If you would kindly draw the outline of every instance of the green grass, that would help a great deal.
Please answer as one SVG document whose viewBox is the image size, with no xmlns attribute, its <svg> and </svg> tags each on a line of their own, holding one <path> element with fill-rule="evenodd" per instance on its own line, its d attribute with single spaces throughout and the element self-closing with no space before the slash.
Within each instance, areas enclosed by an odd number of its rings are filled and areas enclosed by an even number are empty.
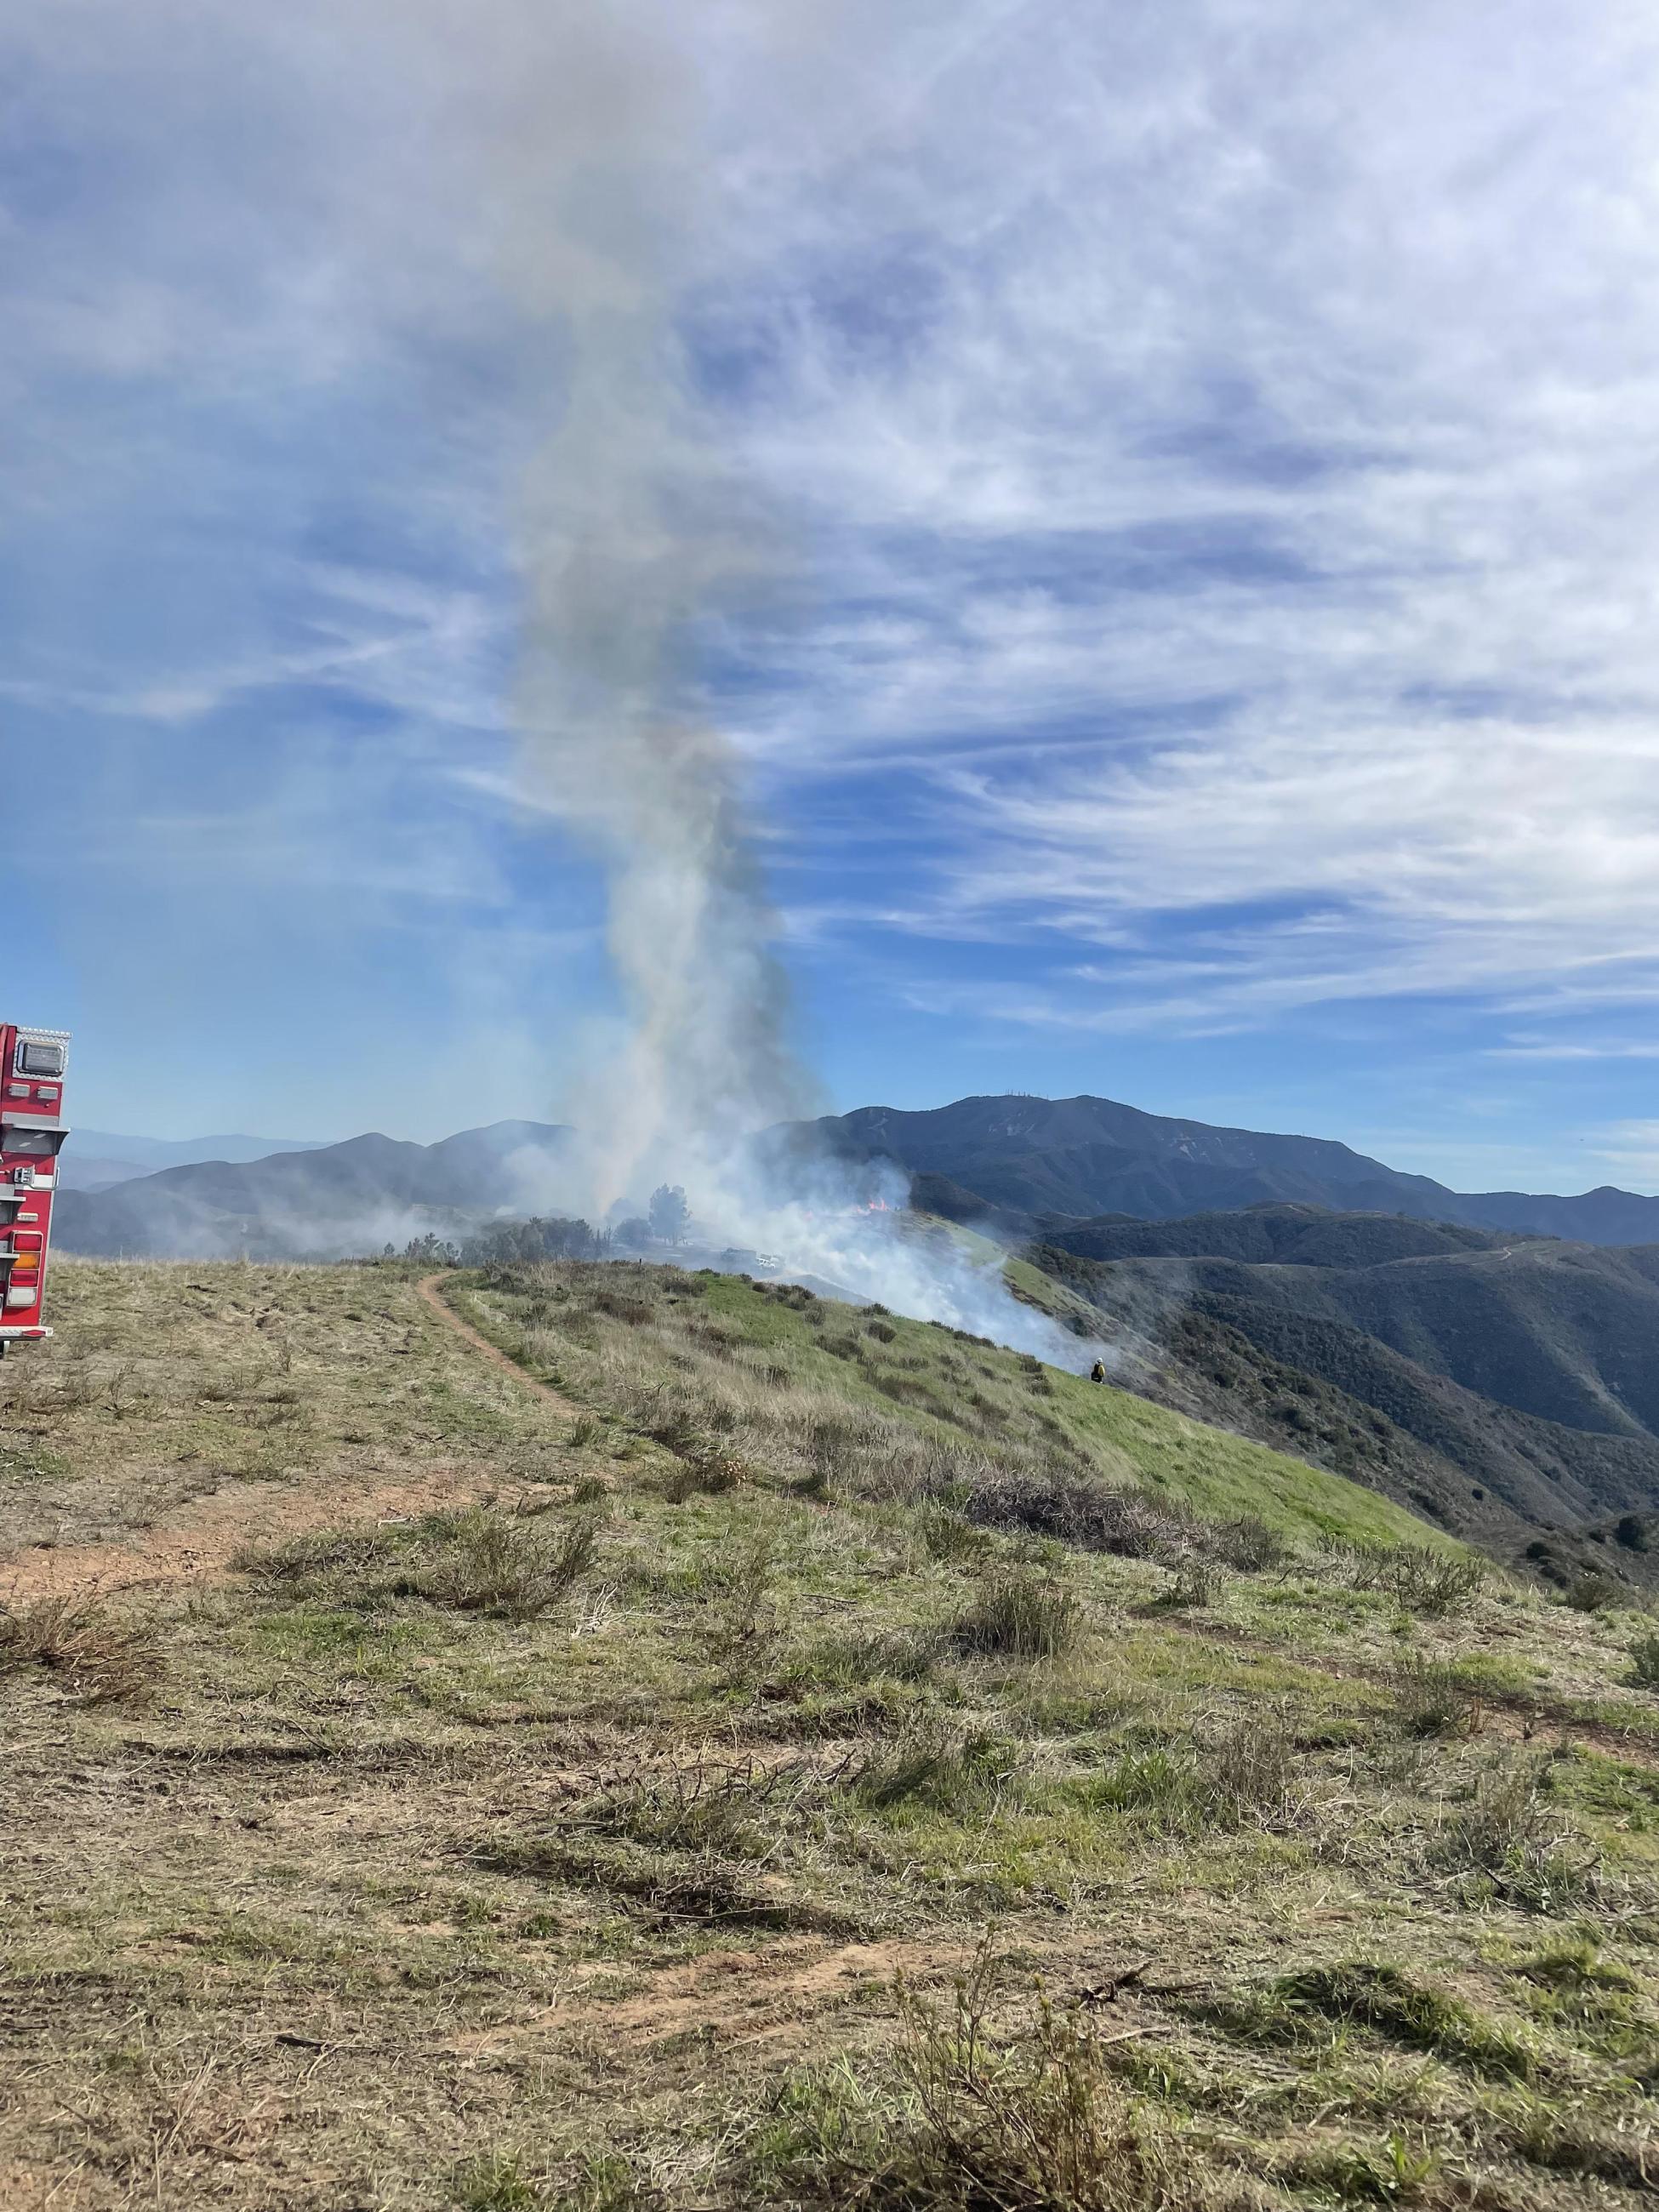
<svg viewBox="0 0 1659 2212">
<path fill-rule="evenodd" d="M 512 1336 L 541 1367 L 557 1370 L 570 1386 L 604 1384 L 602 1345 L 622 1333 L 682 1337 L 694 1310 L 699 1333 L 689 1348 L 697 1367 L 769 1380 L 772 1390 L 822 1396 L 829 1408 L 898 1425 L 940 1454 L 1062 1465 L 1091 1479 L 1219 1523 L 1250 1517 L 1284 1537 L 1370 1547 L 1403 1545 L 1443 1553 L 1447 1540 L 1401 1507 L 1339 1476 L 1162 1408 L 1132 1395 L 961 1337 L 938 1325 L 892 1316 L 875 1318 L 825 1300 L 802 1305 L 766 1286 L 729 1276 L 678 1277 L 667 1270 L 637 1270 L 646 1318 L 623 1324 L 590 1309 L 583 1318 L 600 1331 L 597 1346 L 575 1328 L 582 1274 L 565 1270 L 574 1297 L 550 1309 L 544 1293 L 472 1292 L 464 1278 L 455 1290 L 504 1340 Z M 524 1325 L 537 1302 L 543 1321 Z"/>
<path fill-rule="evenodd" d="M 1652 1948 L 1659 1838 L 1652 1697 L 1629 1684 L 1635 1623 L 1534 1602 L 1503 1581 L 1443 1583 L 1425 1531 L 1395 1574 L 1303 1507 L 1346 1486 L 1279 1461 L 1303 1504 L 1275 1527 L 1257 1492 L 1158 1490 L 1121 1440 L 1143 1417 L 1176 1483 L 1210 1449 L 1233 1472 L 1274 1456 L 946 1331 L 772 1289 L 629 1267 L 452 1277 L 451 1293 L 578 1409 L 550 1405 L 421 1306 L 409 1268 L 63 1269 L 58 1340 L 0 1379 L 11 1435 L 42 1436 L 67 1473 L 24 1490 L 26 1570 L 106 1543 L 131 1573 L 146 1545 L 222 1544 L 203 1575 L 125 1582 L 55 1612 L 0 1611 L 0 1708 L 20 1788 L 0 1795 L 0 2008 L 36 2053 L 0 2101 L 0 2191 L 104 2212 L 146 2203 L 685 2212 L 1018 2206 L 1019 2212 L 1306 2212 L 1336 2203 L 1537 2208 L 1638 2200 L 1659 2116 Z"/>
</svg>

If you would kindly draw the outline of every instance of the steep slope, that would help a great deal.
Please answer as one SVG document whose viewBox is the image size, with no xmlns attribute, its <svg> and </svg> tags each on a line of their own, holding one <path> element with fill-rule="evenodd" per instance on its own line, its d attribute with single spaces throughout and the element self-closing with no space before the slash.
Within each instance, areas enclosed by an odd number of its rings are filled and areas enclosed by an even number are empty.
<svg viewBox="0 0 1659 2212">
<path fill-rule="evenodd" d="M 1659 1369 L 1651 1355 L 1659 1338 L 1659 1288 L 1619 1253 L 1553 1243 L 1340 1267 L 1180 1255 L 1115 1262 L 1152 1305 L 1203 1299 L 1253 1305 L 1300 1322 L 1332 1324 L 1374 1340 L 1427 1373 L 1540 1419 L 1608 1436 L 1659 1437 Z"/>
<path fill-rule="evenodd" d="M 1208 1212 L 1169 1221 L 1152 1222 L 1125 1215 L 1107 1216 L 1048 1233 L 1045 1242 L 1077 1255 L 1103 1261 L 1148 1257 L 1212 1257 L 1255 1264 L 1273 1263 L 1326 1267 L 1371 1267 L 1391 1261 L 1446 1255 L 1494 1249 L 1504 1242 L 1500 1235 L 1451 1224 L 1429 1223 L 1392 1214 L 1340 1213 L 1310 1206 L 1261 1204 L 1234 1212 Z"/>
<path fill-rule="evenodd" d="M 1095 1223 L 1031 1253 L 1052 1279 L 1110 1316 L 1127 1346 L 1155 1346 L 1152 1357 L 1137 1352 L 1136 1388 L 1279 1442 L 1288 1436 L 1321 1462 L 1346 1468 L 1362 1438 L 1362 1464 L 1348 1469 L 1489 1547 L 1513 1539 L 1517 1522 L 1547 1531 L 1659 1505 L 1659 1407 L 1644 1351 L 1659 1322 L 1656 1254 L 1554 1244 L 1495 1245 L 1456 1229 L 1439 1241 L 1469 1248 L 1391 1256 L 1401 1241 L 1435 1241 L 1436 1232 L 1374 1218 L 1314 1217 L 1300 1212 L 1199 1218 L 1165 1224 Z M 1255 1261 L 1202 1255 L 1207 1243 L 1275 1255 Z M 1348 1264 L 1321 1265 L 1334 1252 Z"/>
<path fill-rule="evenodd" d="M 1401 1173 L 1333 1140 L 1222 1127 L 1150 1114 L 1108 1100 L 1085 1096 L 1059 1101 L 1011 1095 L 964 1099 L 939 1109 L 914 1112 L 877 1107 L 769 1131 L 761 1152 L 775 1166 L 816 1154 L 853 1162 L 886 1158 L 913 1174 L 938 1176 L 1006 1212 L 1086 1218 L 1113 1212 L 1157 1219 L 1273 1202 L 1392 1213 L 1486 1229 L 1569 1237 L 1601 1245 L 1659 1242 L 1659 1200 L 1604 1188 L 1575 1197 L 1507 1193 L 1460 1194 L 1425 1176 Z"/>
</svg>

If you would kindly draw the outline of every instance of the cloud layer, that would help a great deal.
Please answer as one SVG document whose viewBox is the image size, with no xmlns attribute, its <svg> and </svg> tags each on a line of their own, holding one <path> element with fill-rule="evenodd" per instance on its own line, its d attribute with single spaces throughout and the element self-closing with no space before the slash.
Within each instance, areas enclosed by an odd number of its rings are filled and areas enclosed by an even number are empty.
<svg viewBox="0 0 1659 2212">
<path fill-rule="evenodd" d="M 50 15 L 0 9 L 11 123 L 0 185 L 13 492 L 0 533 L 5 729 L 63 763 L 86 919 L 52 946 L 98 1014 L 93 945 L 122 916 L 143 941 L 118 988 L 147 966 L 201 1000 L 315 969 L 333 1024 L 350 1023 L 355 959 L 394 998 L 455 1006 L 487 972 L 494 1018 L 520 1024 L 512 1066 L 552 1086 L 564 1040 L 607 1016 L 590 871 L 544 830 L 511 732 L 527 548 L 569 523 L 573 307 L 605 272 L 649 270 L 655 301 L 638 360 L 720 465 L 747 557 L 676 661 L 686 711 L 732 734 L 765 814 L 767 860 L 828 1026 L 847 1018 L 837 978 L 899 1006 L 1031 1036 L 1225 1038 L 1380 1009 L 1384 1055 L 1410 1049 L 1414 1004 L 1455 1008 L 1493 1071 L 1641 1066 L 1659 975 L 1659 650 L 1656 650 L 1659 32 L 1638 7 L 1176 0 L 1164 7 L 759 5 L 616 9 L 617 113 L 570 104 L 578 12 L 501 0 L 234 10 L 209 0 L 66 0 Z M 230 915 L 222 970 L 199 946 L 199 895 Z"/>
</svg>

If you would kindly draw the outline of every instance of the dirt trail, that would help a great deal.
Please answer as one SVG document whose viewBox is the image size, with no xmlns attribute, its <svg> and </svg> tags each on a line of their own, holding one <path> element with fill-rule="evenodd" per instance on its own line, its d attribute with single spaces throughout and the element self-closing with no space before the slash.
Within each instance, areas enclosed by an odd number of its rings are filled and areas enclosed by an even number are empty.
<svg viewBox="0 0 1659 2212">
<path fill-rule="evenodd" d="M 343 1495 L 338 1490 L 232 1479 L 220 1490 L 194 1502 L 169 1521 L 125 1542 L 37 1547 L 0 1562 L 0 1603 L 19 1603 L 45 1597 L 109 1594 L 223 1580 L 237 1550 L 246 1544 L 276 1541 L 311 1529 L 418 1516 L 448 1505 L 462 1504 L 499 1487 L 458 1468 L 443 1468 Z"/>
<path fill-rule="evenodd" d="M 578 1987 L 565 2002 L 524 2018 L 447 2041 L 446 2049 L 472 2059 L 550 2036 L 598 2033 L 607 2039 L 623 2036 L 633 2049 L 694 2029 L 745 2042 L 783 2039 L 812 2040 L 818 2014 L 849 1999 L 864 1984 L 891 1982 L 896 1976 L 927 1979 L 965 1966 L 972 1952 L 961 1940 L 942 1944 L 902 1940 L 862 1941 L 827 1948 L 822 1938 L 790 1938 L 757 1949 L 711 1952 L 687 1964 L 659 1969 L 643 1993 L 608 2000 L 584 1996 Z M 600 1965 L 594 1975 L 615 1972 Z"/>
<path fill-rule="evenodd" d="M 486 1494 L 502 1495 L 501 1483 L 458 1467 L 443 1467 L 377 1486 L 343 1492 L 325 1483 L 229 1480 L 153 1528 L 119 1542 L 38 1547 L 0 1560 L 0 1603 L 15 1604 L 44 1598 L 161 1589 L 223 1580 L 236 1552 L 244 1545 L 275 1541 L 315 1528 L 415 1517 Z M 562 1413 L 574 1417 L 581 1409 L 526 1371 L 450 1309 L 438 1294 L 436 1273 L 416 1285 L 424 1304 L 473 1349 Z"/>
<path fill-rule="evenodd" d="M 438 1286 L 444 1278 L 441 1272 L 421 1279 L 416 1285 L 421 1298 L 441 1319 L 487 1359 L 512 1374 L 519 1382 L 568 1416 L 578 1419 L 584 1409 L 528 1371 L 452 1309 L 441 1297 Z"/>
</svg>

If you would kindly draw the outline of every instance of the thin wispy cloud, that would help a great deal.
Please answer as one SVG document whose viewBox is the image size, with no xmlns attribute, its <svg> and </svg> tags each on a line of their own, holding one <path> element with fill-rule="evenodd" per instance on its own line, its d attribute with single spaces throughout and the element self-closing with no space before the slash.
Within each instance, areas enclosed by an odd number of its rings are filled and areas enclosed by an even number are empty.
<svg viewBox="0 0 1659 2212">
<path fill-rule="evenodd" d="M 870 1009 L 1024 1039 L 1247 1039 L 1374 1014 L 1378 1064 L 1437 1069 L 1454 1032 L 1497 1079 L 1641 1075 L 1659 971 L 1659 33 L 1638 9 L 1205 0 L 1097 11 L 1040 0 L 895 10 L 823 0 L 775 39 L 745 0 L 696 11 L 626 0 L 627 40 L 697 118 L 680 220 L 654 241 L 678 396 L 731 478 L 757 554 L 751 583 L 707 615 L 685 702 L 732 734 L 765 818 L 767 860 L 832 1058 Z M 565 18 L 526 0 L 217 12 L 186 0 L 69 0 L 0 21 L 15 120 L 0 185 L 8 342 L 0 387 L 18 450 L 0 541 L 6 737 L 54 749 L 90 914 L 177 945 L 102 859 L 139 822 L 185 886 L 222 896 L 227 849 L 246 852 L 246 943 L 352 943 L 446 915 L 455 975 L 483 963 L 511 917 L 554 948 L 592 924 L 592 884 L 519 767 L 511 721 L 526 543 L 560 501 L 546 476 L 569 391 L 569 289 L 592 274 L 538 258 L 570 174 L 538 154 Z M 604 983 L 550 957 L 530 1028 L 604 1014 Z"/>
</svg>

